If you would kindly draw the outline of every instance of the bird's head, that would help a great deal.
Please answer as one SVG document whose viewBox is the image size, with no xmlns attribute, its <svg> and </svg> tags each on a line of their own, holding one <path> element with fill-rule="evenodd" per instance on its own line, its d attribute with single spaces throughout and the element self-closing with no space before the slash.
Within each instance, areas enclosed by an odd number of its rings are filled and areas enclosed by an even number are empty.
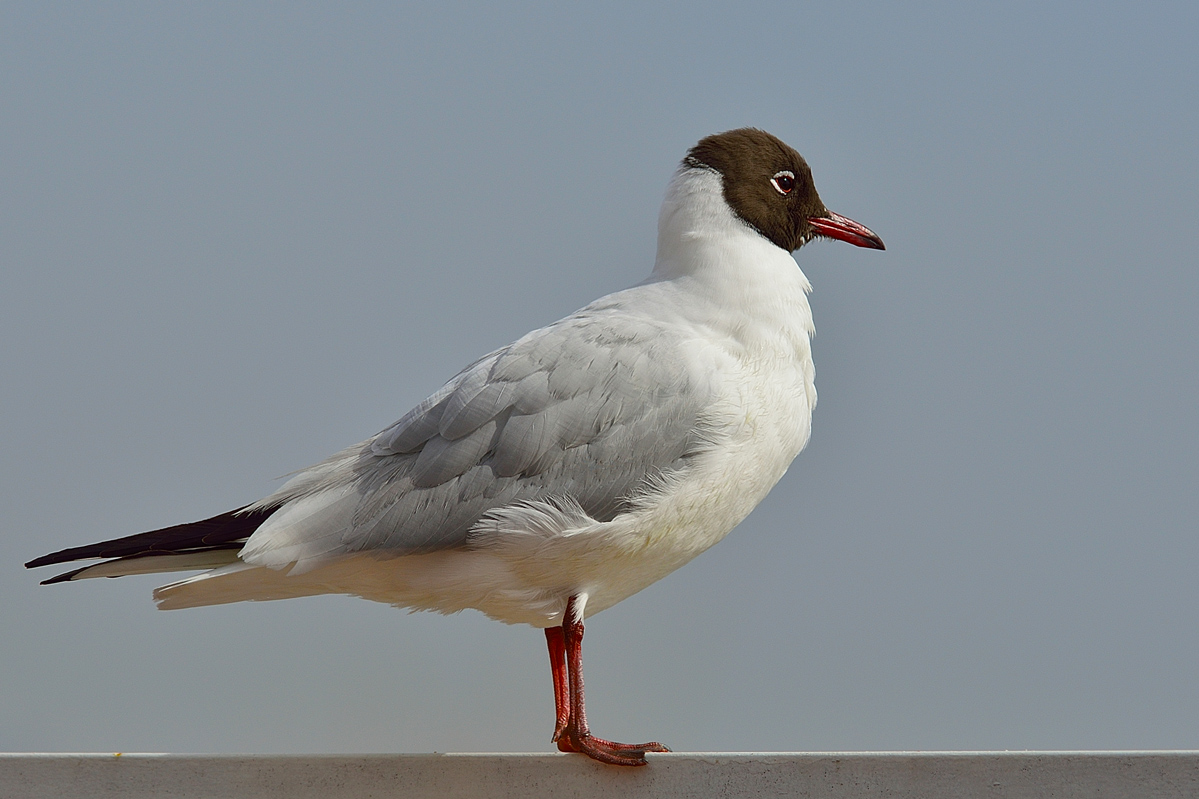
<svg viewBox="0 0 1199 799">
<path fill-rule="evenodd" d="M 710 169 L 721 175 L 724 199 L 736 216 L 780 248 L 792 252 L 817 236 L 836 239 L 862 247 L 885 249 L 882 239 L 863 225 L 827 209 L 816 191 L 809 166 L 799 153 L 773 135 L 753 128 L 742 128 L 709 136 L 699 141 L 688 153 L 683 162 L 685 166 Z"/>
</svg>

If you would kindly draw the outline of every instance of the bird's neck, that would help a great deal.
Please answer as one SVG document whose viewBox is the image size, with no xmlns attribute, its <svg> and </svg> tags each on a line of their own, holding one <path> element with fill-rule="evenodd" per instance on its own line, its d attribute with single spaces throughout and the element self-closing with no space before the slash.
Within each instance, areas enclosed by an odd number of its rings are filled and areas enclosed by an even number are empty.
<svg viewBox="0 0 1199 799">
<path fill-rule="evenodd" d="M 731 328 L 728 332 L 752 346 L 775 344 L 802 337 L 806 349 L 807 338 L 814 332 L 811 312 L 806 295 L 812 287 L 789 253 L 779 248 L 733 214 L 724 200 L 720 176 L 708 170 L 683 168 L 672 180 L 660 214 L 657 259 L 649 281 L 670 281 L 696 297 L 698 307 L 706 308 L 712 325 Z"/>
</svg>

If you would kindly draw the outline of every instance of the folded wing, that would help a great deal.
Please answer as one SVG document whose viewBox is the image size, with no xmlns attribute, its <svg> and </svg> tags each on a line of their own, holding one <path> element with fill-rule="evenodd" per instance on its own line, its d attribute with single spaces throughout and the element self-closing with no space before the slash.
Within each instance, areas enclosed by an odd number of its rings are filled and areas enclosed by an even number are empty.
<svg viewBox="0 0 1199 799">
<path fill-rule="evenodd" d="M 596 521 L 609 521 L 662 474 L 687 467 L 688 459 L 706 445 L 702 420 L 712 392 L 689 367 L 679 335 L 650 319 L 636 319 L 601 306 L 591 306 L 477 361 L 383 432 L 302 472 L 262 502 L 202 521 L 58 552 L 30 562 L 31 567 L 88 558 L 117 558 L 59 576 L 48 582 L 84 577 L 217 566 L 241 559 L 251 564 L 304 570 L 331 557 L 370 549 L 405 555 L 468 545 L 471 528 L 490 510 L 530 500 L 572 501 Z"/>
</svg>

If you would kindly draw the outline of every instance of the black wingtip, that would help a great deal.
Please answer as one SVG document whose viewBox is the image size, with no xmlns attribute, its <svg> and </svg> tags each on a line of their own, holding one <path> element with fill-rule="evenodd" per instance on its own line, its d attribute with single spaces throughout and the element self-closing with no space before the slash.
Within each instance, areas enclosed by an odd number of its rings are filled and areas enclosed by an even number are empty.
<svg viewBox="0 0 1199 799">
<path fill-rule="evenodd" d="M 24 564 L 25 568 L 30 569 L 53 564 L 51 563 L 60 562 L 56 560 L 56 557 L 67 550 L 48 554 L 34 559 Z"/>
<path fill-rule="evenodd" d="M 154 554 L 176 554 L 181 552 L 217 548 L 233 548 L 250 536 L 277 508 L 273 507 L 251 511 L 241 508 L 203 520 L 102 542 L 60 550 L 34 559 L 24 564 L 27 569 L 86 559 L 122 558 Z M 72 579 L 81 569 L 47 580 L 43 584 L 62 582 Z"/>
</svg>

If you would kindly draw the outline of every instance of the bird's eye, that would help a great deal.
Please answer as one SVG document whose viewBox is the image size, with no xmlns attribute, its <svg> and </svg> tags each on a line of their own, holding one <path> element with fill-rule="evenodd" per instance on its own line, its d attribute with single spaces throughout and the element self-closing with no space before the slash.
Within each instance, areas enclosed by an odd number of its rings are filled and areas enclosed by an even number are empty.
<svg viewBox="0 0 1199 799">
<path fill-rule="evenodd" d="M 777 173 L 771 178 L 771 183 L 776 190 L 781 194 L 786 195 L 795 187 L 795 176 L 793 172 L 785 170 Z"/>
</svg>

